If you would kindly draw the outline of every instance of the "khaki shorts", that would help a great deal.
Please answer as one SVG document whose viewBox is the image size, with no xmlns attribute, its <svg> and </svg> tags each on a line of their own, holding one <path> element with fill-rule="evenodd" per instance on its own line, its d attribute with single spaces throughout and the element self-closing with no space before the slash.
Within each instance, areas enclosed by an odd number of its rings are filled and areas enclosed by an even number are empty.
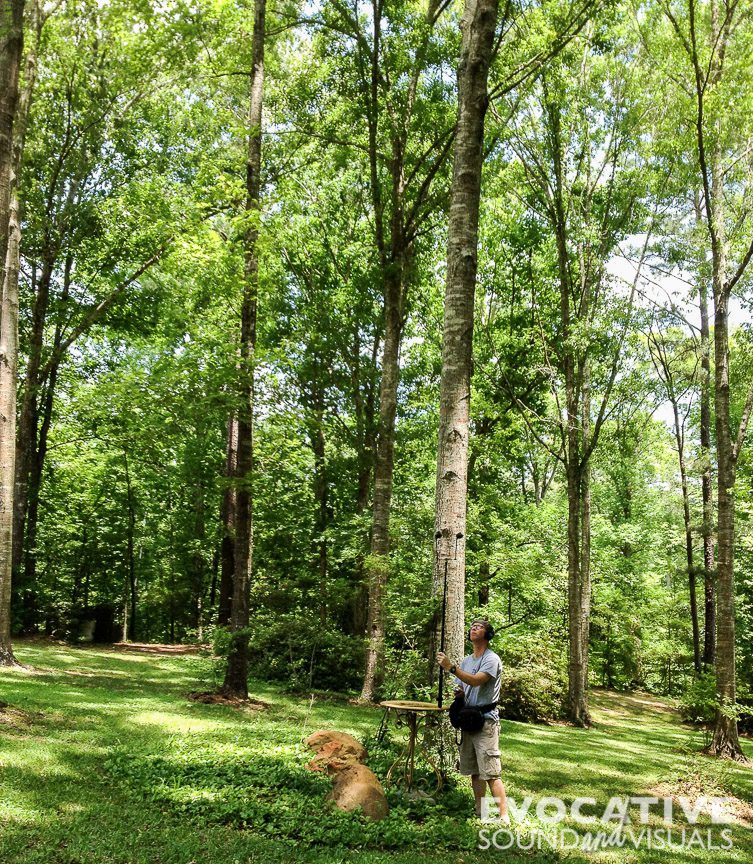
<svg viewBox="0 0 753 864">
<path fill-rule="evenodd" d="M 483 780 L 490 780 L 500 778 L 501 774 L 501 764 L 499 744 L 499 723 L 487 719 L 482 729 L 476 733 L 469 733 L 463 732 L 459 749 L 459 770 L 462 775 L 477 775 Z"/>
</svg>

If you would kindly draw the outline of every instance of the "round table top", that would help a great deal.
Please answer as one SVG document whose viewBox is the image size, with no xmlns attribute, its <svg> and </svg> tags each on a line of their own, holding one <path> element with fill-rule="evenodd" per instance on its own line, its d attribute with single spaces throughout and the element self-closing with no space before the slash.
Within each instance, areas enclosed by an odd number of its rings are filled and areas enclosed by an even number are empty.
<svg viewBox="0 0 753 864">
<path fill-rule="evenodd" d="M 398 710 L 416 712 L 434 712 L 447 710 L 447 706 L 439 707 L 436 703 L 426 702 L 395 700 L 389 700 L 379 703 L 381 707 Z"/>
</svg>

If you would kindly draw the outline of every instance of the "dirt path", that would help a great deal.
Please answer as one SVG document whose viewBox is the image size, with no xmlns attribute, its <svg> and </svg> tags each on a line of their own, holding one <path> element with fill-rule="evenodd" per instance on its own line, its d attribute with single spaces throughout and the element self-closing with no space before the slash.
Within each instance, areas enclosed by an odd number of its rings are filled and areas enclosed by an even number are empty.
<svg viewBox="0 0 753 864">
<path fill-rule="evenodd" d="M 119 642 L 112 645 L 111 649 L 128 653 L 137 653 L 170 656 L 175 656 L 195 654 L 199 654 L 203 651 L 209 650 L 210 645 L 189 645 L 167 644 Z M 98 646 L 86 646 L 89 647 L 100 647 Z"/>
</svg>

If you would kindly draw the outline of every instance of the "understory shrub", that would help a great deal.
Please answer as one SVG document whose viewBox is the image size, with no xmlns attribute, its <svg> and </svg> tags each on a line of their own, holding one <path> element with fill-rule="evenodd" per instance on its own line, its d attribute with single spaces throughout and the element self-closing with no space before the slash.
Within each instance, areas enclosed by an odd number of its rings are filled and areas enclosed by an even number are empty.
<svg viewBox="0 0 753 864">
<path fill-rule="evenodd" d="M 562 717 L 565 692 L 561 682 L 556 678 L 544 678 L 536 669 L 530 666 L 503 670 L 499 709 L 502 717 L 512 720 L 530 722 L 541 722 Z"/>
<path fill-rule="evenodd" d="M 682 718 L 685 722 L 707 726 L 713 725 L 719 702 L 717 698 L 715 672 L 706 672 L 693 679 L 680 698 L 678 704 L 678 709 Z M 737 717 L 739 733 L 753 733 L 753 696 L 741 687 L 737 694 L 737 701 L 734 707 Z"/>
<path fill-rule="evenodd" d="M 256 678 L 282 682 L 294 690 L 329 689 L 340 692 L 360 688 L 364 664 L 364 647 L 362 639 L 324 628 L 318 622 L 299 618 L 292 614 L 279 614 L 272 618 L 255 616 L 249 627 L 249 673 Z M 217 628 L 214 639 L 214 652 L 222 657 L 226 656 L 229 645 L 228 630 Z"/>
<path fill-rule="evenodd" d="M 680 698 L 678 704 L 678 709 L 682 718 L 686 722 L 705 725 L 713 723 L 718 703 L 716 693 L 716 683 L 715 672 L 706 672 L 691 681 Z"/>
<path fill-rule="evenodd" d="M 566 691 L 561 659 L 544 641 L 532 634 L 505 645 L 501 650 L 503 665 L 499 710 L 502 717 L 512 720 L 530 722 L 539 722 L 562 718 Z"/>
</svg>

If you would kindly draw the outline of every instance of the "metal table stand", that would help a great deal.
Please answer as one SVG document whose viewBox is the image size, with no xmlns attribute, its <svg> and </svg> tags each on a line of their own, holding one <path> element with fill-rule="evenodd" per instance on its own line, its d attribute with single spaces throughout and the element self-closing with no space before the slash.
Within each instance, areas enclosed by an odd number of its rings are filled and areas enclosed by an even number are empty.
<svg viewBox="0 0 753 864">
<path fill-rule="evenodd" d="M 409 793 L 415 785 L 414 777 L 417 759 L 429 765 L 436 777 L 435 793 L 441 790 L 443 783 L 442 775 L 435 761 L 418 739 L 419 726 L 430 716 L 434 716 L 447 709 L 434 703 L 394 700 L 379 703 L 389 713 L 394 712 L 396 727 L 408 726 L 408 737 L 403 749 L 391 766 L 387 774 L 386 783 L 404 787 Z"/>
</svg>

